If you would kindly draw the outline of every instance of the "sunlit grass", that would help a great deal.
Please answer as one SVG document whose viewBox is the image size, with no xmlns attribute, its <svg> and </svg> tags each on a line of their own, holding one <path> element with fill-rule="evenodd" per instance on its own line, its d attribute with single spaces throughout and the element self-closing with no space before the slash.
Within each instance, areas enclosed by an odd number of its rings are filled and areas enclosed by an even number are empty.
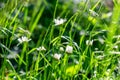
<svg viewBox="0 0 120 80">
<path fill-rule="evenodd" d="M 74 80 L 84 80 L 88 79 L 95 80 L 101 79 L 102 80 L 114 80 L 119 79 L 120 73 L 120 58 L 119 46 L 120 41 L 119 28 L 120 14 L 119 6 L 120 8 L 120 3 L 115 0 L 113 0 L 114 5 L 113 10 L 109 9 L 102 0 L 89 0 L 78 2 L 66 1 L 54 0 L 56 1 L 36 0 L 37 1 L 31 0 L 27 1 L 19 0 L 21 1 L 15 0 L 10 1 L 1 1 L 2 7 L 0 7 L 0 61 L 1 65 L 0 72 L 0 79 L 5 80 L 10 80 L 14 79 L 21 80 L 27 79 L 34 80 Z"/>
</svg>

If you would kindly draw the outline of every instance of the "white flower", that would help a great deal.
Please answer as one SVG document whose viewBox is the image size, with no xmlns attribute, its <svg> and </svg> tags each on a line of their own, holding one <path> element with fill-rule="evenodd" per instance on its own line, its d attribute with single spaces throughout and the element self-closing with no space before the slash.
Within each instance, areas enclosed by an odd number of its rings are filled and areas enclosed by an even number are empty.
<svg viewBox="0 0 120 80">
<path fill-rule="evenodd" d="M 115 49 L 118 49 L 118 46 L 116 45 L 112 47 Z"/>
<path fill-rule="evenodd" d="M 104 44 L 104 39 L 103 39 L 99 37 L 98 40 L 101 44 Z"/>
<path fill-rule="evenodd" d="M 20 44 L 24 42 L 28 42 L 32 39 L 29 39 L 25 36 L 20 37 L 22 38 L 18 38 L 18 40 Z"/>
<path fill-rule="evenodd" d="M 93 77 L 95 78 L 97 75 L 97 71 L 95 69 Z"/>
<path fill-rule="evenodd" d="M 76 59 L 73 60 L 75 64 L 79 64 L 79 61 Z"/>
<path fill-rule="evenodd" d="M 73 47 L 68 45 L 67 44 L 66 51 L 68 53 L 72 53 L 73 51 Z"/>
<path fill-rule="evenodd" d="M 39 50 L 37 51 L 46 51 L 46 48 L 43 46 L 41 46 L 35 49 Z"/>
<path fill-rule="evenodd" d="M 81 35 L 85 35 L 86 34 L 85 30 L 81 30 L 79 34 Z"/>
<path fill-rule="evenodd" d="M 88 45 L 92 46 L 93 44 L 93 40 L 87 40 L 86 43 L 86 45 Z"/>
<path fill-rule="evenodd" d="M 19 57 L 17 56 L 19 55 L 15 52 L 11 53 L 8 55 L 7 56 L 8 59 L 11 59 Z"/>
<path fill-rule="evenodd" d="M 56 19 L 54 19 L 55 26 L 57 26 L 62 24 L 67 21 L 65 20 L 67 19 L 58 18 Z"/>
<path fill-rule="evenodd" d="M 64 48 L 62 47 L 60 47 L 60 51 L 63 52 L 64 50 Z"/>
<path fill-rule="evenodd" d="M 60 60 L 61 56 L 61 54 L 55 53 L 53 56 L 56 60 Z"/>
<path fill-rule="evenodd" d="M 79 35 L 83 36 L 84 35 L 89 35 L 91 33 L 89 31 L 81 30 L 79 33 Z"/>
</svg>

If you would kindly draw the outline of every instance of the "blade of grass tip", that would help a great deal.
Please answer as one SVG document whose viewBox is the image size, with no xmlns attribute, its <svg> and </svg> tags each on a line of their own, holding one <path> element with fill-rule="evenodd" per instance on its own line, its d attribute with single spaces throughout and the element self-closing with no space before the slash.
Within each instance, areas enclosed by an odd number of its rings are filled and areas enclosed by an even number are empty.
<svg viewBox="0 0 120 80">
<path fill-rule="evenodd" d="M 72 19 L 79 13 L 77 11 L 67 22 L 65 25 L 61 34 L 61 37 L 63 35 L 65 31 L 67 26 Z"/>
<path fill-rule="evenodd" d="M 48 65 L 52 66 L 51 65 L 49 62 L 41 52 L 40 54 L 42 57 L 48 64 Z"/>
<path fill-rule="evenodd" d="M 96 18 L 89 15 L 88 17 L 88 21 L 89 19 L 94 25 L 93 29 L 94 29 L 97 23 L 97 22 Z M 93 12 L 94 10 L 97 6 L 98 6 L 101 1 L 102 0 L 97 1 L 97 2 L 91 9 Z M 98 14 L 95 15 L 98 16 Z M 101 8 L 101 7 L 100 6 L 100 8 Z M 100 10 L 100 9 L 99 8 L 99 10 Z"/>
<path fill-rule="evenodd" d="M 56 37 L 49 43 L 55 45 L 58 41 L 60 38 L 61 37 Z"/>
<path fill-rule="evenodd" d="M 55 9 L 53 15 L 53 22 L 56 16 L 56 13 L 58 4 L 58 0 L 56 2 Z M 51 42 L 52 38 L 54 31 L 54 26 L 53 24 L 50 32 L 50 40 Z"/>
<path fill-rule="evenodd" d="M 9 53 L 14 54 L 11 50 L 1 43 L 0 42 L 0 46 L 7 50 Z M 19 55 L 17 55 L 20 60 L 26 65 L 26 62 L 25 64 L 24 60 L 21 59 Z"/>
<path fill-rule="evenodd" d="M 33 12 L 31 16 L 32 16 L 30 21 L 29 28 L 31 27 L 34 22 L 35 19 L 37 14 L 38 14 L 38 9 L 39 11 L 38 7 L 39 9 L 42 3 L 42 0 L 37 1 L 39 0 L 37 0 L 36 3 L 40 3 L 34 6 L 35 8 L 34 7 Z"/>
<path fill-rule="evenodd" d="M 120 5 L 120 3 L 117 4 L 114 2 L 115 5 L 113 9 L 112 20 L 108 29 L 109 29 L 109 31 L 108 38 L 110 42 L 112 42 L 113 36 L 114 36 L 116 31 L 118 28 L 119 19 L 120 15 L 120 9 L 119 11 Z M 113 0 L 113 1 L 114 1 L 115 0 Z"/>
<path fill-rule="evenodd" d="M 44 3 L 47 7 L 49 5 L 47 1 L 45 0 L 43 0 Z"/>
<path fill-rule="evenodd" d="M 44 45 L 46 39 L 47 40 L 49 39 L 47 38 L 46 38 L 49 33 L 49 32 L 51 29 L 51 23 L 48 27 L 48 28 L 42 41 L 42 45 Z M 39 43 L 39 42 L 40 41 L 36 42 Z M 39 46 L 38 43 L 37 46 Z"/>
<path fill-rule="evenodd" d="M 20 69 L 22 62 L 23 59 L 25 55 L 27 49 L 28 43 L 24 43 L 22 51 L 20 55 L 19 64 L 19 68 L 17 69 Z M 27 67 L 27 64 L 26 65 Z"/>
<path fill-rule="evenodd" d="M 39 20 L 42 15 L 43 12 L 45 8 L 44 5 L 40 10 L 32 26 L 31 27 L 30 32 L 31 34 L 34 30 Z M 29 38 L 31 36 L 30 34 Z"/>
<path fill-rule="evenodd" d="M 11 26 L 14 22 L 19 14 L 23 7 L 23 6 L 22 4 L 14 17 L 11 22 L 10 25 Z"/>
<path fill-rule="evenodd" d="M 47 31 L 45 31 L 43 30 L 39 36 L 38 38 L 40 39 L 37 40 L 36 47 L 39 47 L 40 44 L 41 46 L 41 44 L 46 36 L 45 36 Z M 47 28 L 47 30 L 48 30 L 48 29 Z M 44 45 L 44 44 L 43 43 L 43 45 Z"/>
<path fill-rule="evenodd" d="M 1 28 L 4 30 L 12 34 L 12 31 L 11 31 L 8 29 L 4 27 L 5 28 Z M 12 35 L 16 36 L 16 34 L 14 34 Z"/>
<path fill-rule="evenodd" d="M 88 18 L 93 24 L 94 25 L 90 33 L 91 34 L 95 28 L 98 22 L 96 18 L 91 16 L 88 17 Z M 98 2 L 93 6 L 91 10 L 93 10 L 98 6 L 101 1 L 102 0 L 98 0 L 100 1 L 96 1 Z M 102 4 L 99 8 L 99 12 L 101 10 L 102 6 Z M 88 26 L 86 30 L 89 29 L 90 25 L 92 24 L 89 24 L 89 27 Z M 90 38 L 88 39 L 91 39 L 91 35 Z M 98 13 L 97 16 L 99 16 Z"/>
<path fill-rule="evenodd" d="M 40 54 L 38 54 L 37 60 L 35 64 L 35 74 L 37 74 L 39 69 L 39 65 L 40 59 Z"/>
<path fill-rule="evenodd" d="M 74 26 L 75 22 L 77 18 L 78 14 L 77 14 L 74 19 L 71 26 L 69 33 L 70 39 L 71 45 L 72 43 L 72 39 L 71 41 L 72 37 L 72 30 Z"/>
<path fill-rule="evenodd" d="M 1 43 L 0 42 L 0 46 L 6 49 L 8 52 L 13 53 L 11 50 Z"/>
<path fill-rule="evenodd" d="M 91 10 L 93 10 L 98 6 L 101 1 L 102 0 L 98 0 L 100 1 L 96 1 L 98 2 L 93 6 Z"/>
<path fill-rule="evenodd" d="M 35 48 L 32 49 L 28 52 L 27 53 L 28 55 L 37 49 Z"/>
<path fill-rule="evenodd" d="M 7 7 L 14 2 L 12 1 L 7 0 L 6 3 L 4 3 L 5 6 L 4 7 L 1 11 L 0 9 L 0 24 L 5 25 L 5 28 L 7 24 L 5 23 L 8 23 L 8 19 L 5 14 L 7 14 L 5 12 L 9 13 L 8 14 L 12 12 L 14 8 L 12 9 L 8 9 Z M 10 4 L 10 2 L 11 2 L 11 3 Z M 16 6 L 16 5 L 15 4 L 15 6 Z M 12 5 L 12 7 L 13 7 L 13 6 Z"/>
<path fill-rule="evenodd" d="M 85 3 L 86 3 L 84 7 L 84 9 L 82 13 L 84 13 L 86 11 L 88 4 L 89 6 L 89 1 L 91 0 L 86 0 Z"/>
<path fill-rule="evenodd" d="M 21 80 L 20 76 L 17 75 L 17 73 L 12 64 L 9 60 L 5 60 L 7 61 L 9 65 L 12 69 L 15 74 L 15 76 L 19 79 L 17 80 Z"/>
<path fill-rule="evenodd" d="M 57 8 L 58 4 L 58 0 L 56 2 L 54 13 L 53 16 L 53 21 L 55 19 L 56 15 Z"/>
<path fill-rule="evenodd" d="M 10 37 L 10 41 L 8 47 L 9 49 L 10 47 L 12 42 L 15 34 L 15 32 L 17 28 L 17 24 L 15 24 L 13 28 L 13 30 L 11 34 L 13 35 Z"/>
<path fill-rule="evenodd" d="M 46 78 L 47 74 L 47 69 L 45 69 L 44 72 L 43 77 L 44 75 L 44 80 L 47 80 L 47 76 Z M 45 67 L 46 63 L 44 60 L 44 65 Z"/>
<path fill-rule="evenodd" d="M 17 0 L 16 0 L 14 8 L 9 12 L 10 15 L 7 19 L 5 23 L 5 26 L 6 28 L 8 24 L 9 26 L 9 20 L 12 15 L 12 14 L 15 10 L 16 9 L 18 4 Z M 9 3 L 9 0 L 8 1 Z"/>
<path fill-rule="evenodd" d="M 23 13 L 25 13 L 23 21 L 24 21 L 24 24 L 26 24 L 27 20 L 28 12 L 28 8 L 25 8 L 25 12 Z"/>
<path fill-rule="evenodd" d="M 40 70 L 41 70 L 41 71 L 37 73 L 37 71 L 34 75 L 36 76 L 33 77 L 35 77 L 41 73 L 42 71 L 47 70 L 44 68 L 48 68 L 47 67 L 52 65 L 50 63 L 49 65 L 49 62 L 47 62 L 48 64 L 45 66 L 46 63 L 45 62 L 46 62 L 45 58 L 46 55 L 44 55 L 40 58 L 39 56 L 43 53 L 39 52 L 40 54 L 39 53 L 38 58 L 35 64 L 35 70 L 38 70 L 36 71 Z M 39 62 L 43 59 L 45 60 L 44 62 L 44 67 L 39 68 L 38 66 Z M 48 54 L 50 52 L 45 53 Z M 44 57 L 43 58 L 43 56 L 44 56 Z M 45 74 L 44 73 L 44 75 L 45 75 Z"/>
<path fill-rule="evenodd" d="M 88 56 L 90 57 L 90 62 L 88 63 L 89 65 L 87 68 L 86 73 L 87 75 L 90 71 L 88 70 L 93 70 L 91 69 L 95 66 L 93 65 L 94 63 L 93 64 L 94 58 L 93 59 L 94 54 L 93 56 L 94 52 L 91 52 L 92 55 Z"/>
<path fill-rule="evenodd" d="M 4 31 L 6 30 L 0 29 L 1 32 L 7 36 L 9 35 Z"/>
<path fill-rule="evenodd" d="M 44 56 L 47 56 L 51 51 L 50 49 Z M 40 61 L 44 58 L 42 57 L 41 57 Z"/>
</svg>

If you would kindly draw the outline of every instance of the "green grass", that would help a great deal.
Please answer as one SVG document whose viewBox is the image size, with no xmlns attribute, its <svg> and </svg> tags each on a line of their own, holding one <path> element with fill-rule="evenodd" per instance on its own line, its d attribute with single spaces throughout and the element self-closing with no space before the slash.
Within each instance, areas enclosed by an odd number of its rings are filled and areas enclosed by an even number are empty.
<svg viewBox="0 0 120 80">
<path fill-rule="evenodd" d="M 74 0 L 67 1 L 53 0 L 48 1 L 48 0 L 10 0 L 12 1 L 6 0 L 2 0 L 0 3 L 0 79 L 3 80 L 14 80 L 12 79 L 19 80 L 100 80 L 119 80 L 120 73 L 120 54 L 119 50 L 120 46 L 119 45 L 120 41 L 119 37 L 120 31 L 119 32 L 120 18 L 120 4 L 119 0 L 113 0 L 114 6 L 112 10 L 107 6 L 104 1 L 100 0 L 90 0 L 82 1 L 77 3 L 73 2 Z M 55 18 L 60 20 L 65 19 L 65 23 L 58 25 L 55 24 Z"/>
</svg>

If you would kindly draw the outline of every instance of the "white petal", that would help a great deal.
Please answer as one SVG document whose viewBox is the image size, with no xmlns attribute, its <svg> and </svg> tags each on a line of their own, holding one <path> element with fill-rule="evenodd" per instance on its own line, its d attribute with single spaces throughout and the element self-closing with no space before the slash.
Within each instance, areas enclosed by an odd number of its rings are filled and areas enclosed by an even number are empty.
<svg viewBox="0 0 120 80">
<path fill-rule="evenodd" d="M 73 47 L 68 45 L 67 44 L 66 51 L 68 53 L 72 53 L 73 51 Z"/>
</svg>

